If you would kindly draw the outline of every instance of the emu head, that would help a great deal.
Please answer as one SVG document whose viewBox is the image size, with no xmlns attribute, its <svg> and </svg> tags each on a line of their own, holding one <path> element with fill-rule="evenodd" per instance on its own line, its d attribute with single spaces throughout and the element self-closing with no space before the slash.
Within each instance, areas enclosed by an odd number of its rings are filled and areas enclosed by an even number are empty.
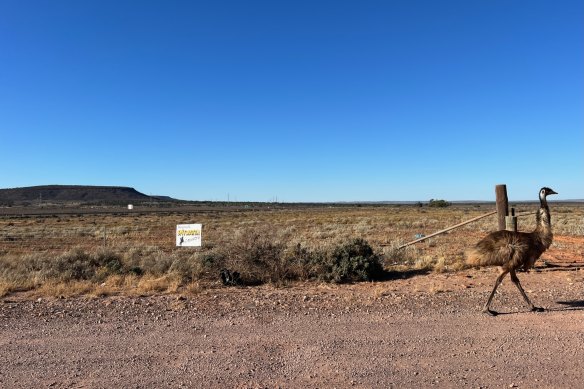
<svg viewBox="0 0 584 389">
<path fill-rule="evenodd" d="M 546 187 L 542 187 L 539 193 L 539 197 L 541 201 L 545 200 L 547 195 L 557 194 L 557 192 L 556 192 L 550 188 Z"/>
</svg>

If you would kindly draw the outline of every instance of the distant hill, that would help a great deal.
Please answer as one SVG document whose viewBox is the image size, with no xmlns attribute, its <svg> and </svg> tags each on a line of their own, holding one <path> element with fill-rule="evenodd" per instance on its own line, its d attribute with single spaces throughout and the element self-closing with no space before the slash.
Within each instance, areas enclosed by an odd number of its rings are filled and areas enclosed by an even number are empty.
<svg viewBox="0 0 584 389">
<path fill-rule="evenodd" d="M 163 196 L 152 197 L 139 192 L 133 188 L 128 187 L 106 186 L 89 186 L 67 185 L 46 185 L 42 186 L 38 186 L 4 189 L 0 189 L 0 204 L 20 204 L 29 202 L 74 202 L 91 203 L 96 202 L 107 203 L 134 202 L 157 201 L 172 201 L 171 198 Z"/>
</svg>

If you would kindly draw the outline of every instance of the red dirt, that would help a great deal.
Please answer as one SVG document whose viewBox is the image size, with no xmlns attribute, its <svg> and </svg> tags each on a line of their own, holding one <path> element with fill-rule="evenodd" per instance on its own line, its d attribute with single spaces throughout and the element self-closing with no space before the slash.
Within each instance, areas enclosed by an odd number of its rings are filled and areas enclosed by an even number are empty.
<svg viewBox="0 0 584 389">
<path fill-rule="evenodd" d="M 508 278 L 502 283 L 491 307 L 503 314 L 492 318 L 480 312 L 497 274 L 495 268 L 443 274 L 402 274 L 401 278 L 384 282 L 349 285 L 298 284 L 290 287 L 214 288 L 193 296 L 123 297 L 31 300 L 25 296 L 11 296 L 0 301 L 0 387 L 13 388 L 48 387 L 53 388 L 158 387 L 244 388 L 267 387 L 376 387 L 571 388 L 580 386 L 584 378 L 584 270 L 538 270 L 518 275 L 534 304 L 547 308 L 543 313 L 529 312 L 518 292 Z"/>
<path fill-rule="evenodd" d="M 542 255 L 542 260 L 548 263 L 554 263 L 559 265 L 574 264 L 572 265 L 584 266 L 584 237 L 580 236 L 554 236 L 554 242 L 550 248 Z"/>
</svg>

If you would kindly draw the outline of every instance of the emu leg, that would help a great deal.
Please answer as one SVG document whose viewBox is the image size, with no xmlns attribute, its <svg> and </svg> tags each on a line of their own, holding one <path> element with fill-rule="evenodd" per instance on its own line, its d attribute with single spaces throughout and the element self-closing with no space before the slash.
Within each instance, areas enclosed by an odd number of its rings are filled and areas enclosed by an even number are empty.
<svg viewBox="0 0 584 389">
<path fill-rule="evenodd" d="M 519 290 L 524 299 L 531 309 L 531 311 L 542 312 L 545 310 L 543 308 L 534 306 L 530 300 L 529 299 L 521 285 L 519 280 L 514 270 L 510 270 L 510 276 L 512 281 L 516 286 Z"/>
<path fill-rule="evenodd" d="M 510 271 L 501 269 L 501 273 L 500 274 L 497 278 L 493 289 L 483 309 L 483 312 L 489 314 L 495 317 L 498 313 L 489 309 L 492 300 L 498 287 L 501 283 L 505 275 Z"/>
</svg>

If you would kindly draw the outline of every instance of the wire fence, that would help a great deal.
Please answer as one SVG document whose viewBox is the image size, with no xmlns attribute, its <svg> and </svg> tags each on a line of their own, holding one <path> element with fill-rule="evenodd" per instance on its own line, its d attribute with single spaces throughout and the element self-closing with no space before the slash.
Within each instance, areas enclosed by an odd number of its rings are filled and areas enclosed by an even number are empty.
<svg viewBox="0 0 584 389">
<path fill-rule="evenodd" d="M 127 249 L 133 247 L 151 246 L 164 251 L 172 251 L 177 249 L 175 239 L 176 225 L 156 226 L 134 226 L 130 225 L 108 226 L 92 226 L 81 226 L 57 228 L 42 228 L 26 226 L 10 226 L 0 229 L 0 252 L 21 253 L 26 253 L 42 251 L 66 251 L 76 248 L 80 248 L 85 250 L 110 249 Z"/>
</svg>

